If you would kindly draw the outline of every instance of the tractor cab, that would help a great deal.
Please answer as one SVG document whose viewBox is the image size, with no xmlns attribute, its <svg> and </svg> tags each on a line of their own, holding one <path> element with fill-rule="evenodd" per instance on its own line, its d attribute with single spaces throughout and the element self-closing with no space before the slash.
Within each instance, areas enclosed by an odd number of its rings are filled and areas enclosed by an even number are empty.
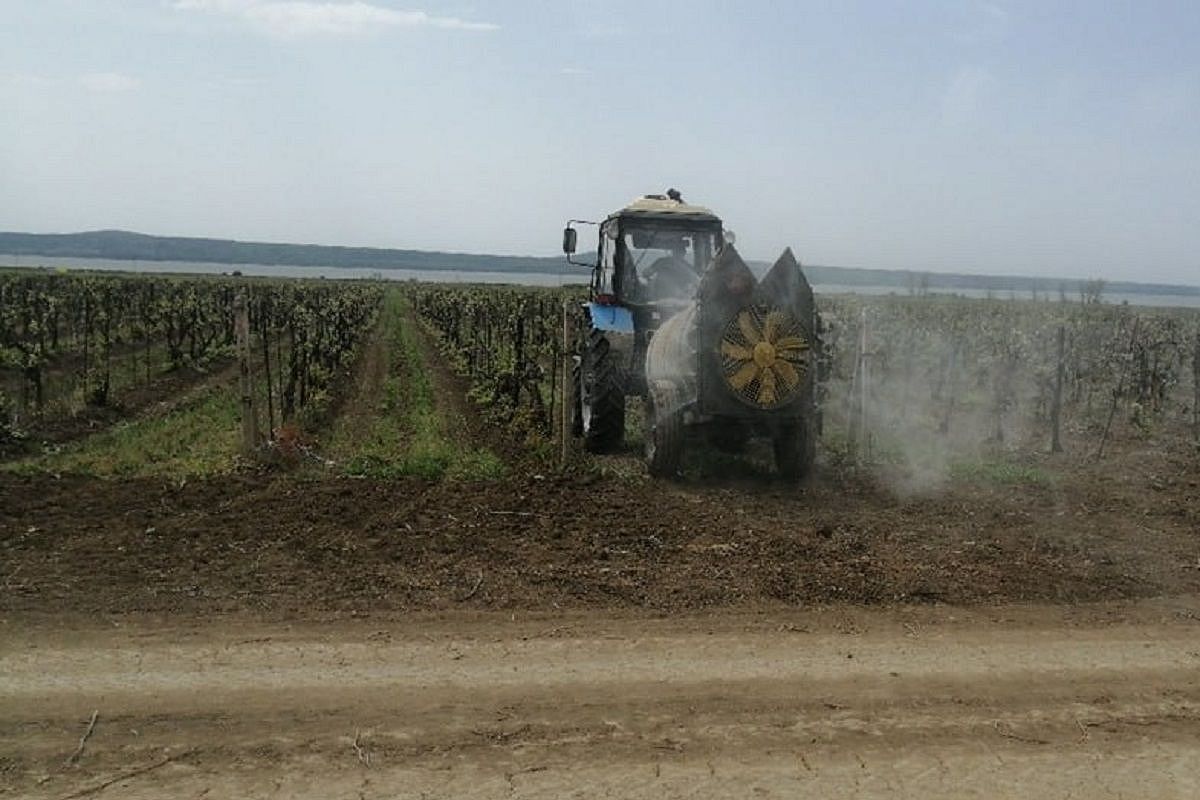
<svg viewBox="0 0 1200 800">
<path fill-rule="evenodd" d="M 622 307 L 641 318 L 637 327 L 655 327 L 675 307 L 683 307 L 694 295 L 702 275 L 725 240 L 721 221 L 710 209 L 685 203 L 676 191 L 665 195 L 646 195 L 610 215 L 599 226 L 596 264 L 571 263 L 592 267 L 591 300 L 594 305 Z M 577 221 L 572 220 L 564 232 L 564 250 L 569 258 L 575 251 Z"/>
</svg>

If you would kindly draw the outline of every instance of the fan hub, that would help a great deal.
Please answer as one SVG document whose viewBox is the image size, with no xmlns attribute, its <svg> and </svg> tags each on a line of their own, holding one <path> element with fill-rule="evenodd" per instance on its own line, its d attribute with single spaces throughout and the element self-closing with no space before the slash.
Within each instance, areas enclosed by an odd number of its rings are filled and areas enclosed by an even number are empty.
<svg viewBox="0 0 1200 800">
<path fill-rule="evenodd" d="M 753 355 L 753 362 L 761 369 L 765 369 L 770 367 L 776 362 L 776 350 L 773 344 L 764 340 L 759 342 L 754 346 Z"/>
</svg>

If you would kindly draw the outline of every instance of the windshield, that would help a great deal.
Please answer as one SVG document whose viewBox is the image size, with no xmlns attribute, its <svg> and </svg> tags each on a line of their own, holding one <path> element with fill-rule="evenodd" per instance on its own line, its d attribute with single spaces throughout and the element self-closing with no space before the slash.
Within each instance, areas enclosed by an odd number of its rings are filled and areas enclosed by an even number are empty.
<svg viewBox="0 0 1200 800">
<path fill-rule="evenodd" d="M 625 285 L 631 289 L 630 295 L 640 300 L 691 299 L 701 275 L 712 259 L 718 243 L 716 231 L 676 226 L 643 224 L 624 226 L 622 236 L 625 275 Z"/>
</svg>

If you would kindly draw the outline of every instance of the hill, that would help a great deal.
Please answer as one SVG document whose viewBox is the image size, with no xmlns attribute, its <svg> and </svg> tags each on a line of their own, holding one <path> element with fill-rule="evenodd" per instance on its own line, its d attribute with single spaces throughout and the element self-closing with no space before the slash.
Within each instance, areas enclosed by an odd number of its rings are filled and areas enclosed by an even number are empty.
<svg viewBox="0 0 1200 800">
<path fill-rule="evenodd" d="M 0 233 L 0 252 L 7 255 L 111 259 L 118 260 L 198 262 L 234 265 L 245 264 L 336 267 L 379 269 L 447 269 L 472 271 L 531 272 L 559 271 L 563 259 L 550 258 L 466 254 L 429 251 L 279 243 L 244 242 L 220 239 L 180 237 L 163 237 L 115 230 L 65 234 Z"/>
</svg>

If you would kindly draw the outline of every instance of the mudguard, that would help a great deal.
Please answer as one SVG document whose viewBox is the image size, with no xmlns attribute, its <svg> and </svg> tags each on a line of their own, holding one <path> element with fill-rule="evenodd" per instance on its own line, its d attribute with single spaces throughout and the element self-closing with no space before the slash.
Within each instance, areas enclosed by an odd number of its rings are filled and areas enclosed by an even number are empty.
<svg viewBox="0 0 1200 800">
<path fill-rule="evenodd" d="M 592 327 L 598 330 L 622 333 L 634 333 L 634 322 L 630 309 L 621 306 L 605 305 L 589 301 L 586 305 Z"/>
</svg>

